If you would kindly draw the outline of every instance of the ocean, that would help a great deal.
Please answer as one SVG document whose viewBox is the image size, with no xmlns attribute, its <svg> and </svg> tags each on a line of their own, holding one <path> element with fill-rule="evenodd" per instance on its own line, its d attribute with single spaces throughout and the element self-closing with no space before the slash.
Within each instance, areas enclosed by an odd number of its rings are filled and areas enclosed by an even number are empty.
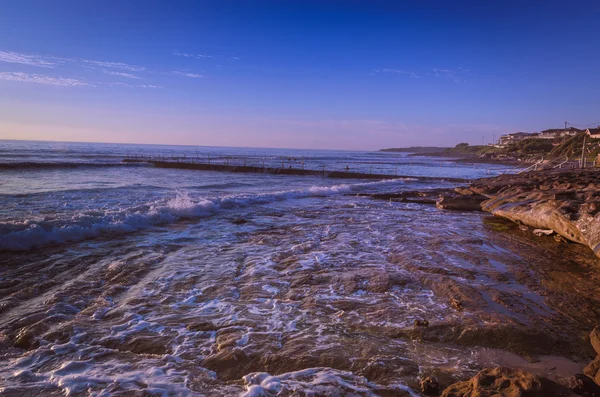
<svg viewBox="0 0 600 397">
<path fill-rule="evenodd" d="M 393 395 L 419 396 L 418 379 L 427 374 L 456 379 L 471 375 L 484 365 L 510 363 L 528 366 L 513 347 L 494 341 L 494 331 L 508 327 L 518 335 L 534 335 L 542 329 L 565 330 L 583 326 L 575 313 L 568 316 L 556 308 L 561 299 L 535 278 L 538 273 L 548 271 L 548 263 L 577 272 L 569 258 L 555 259 L 553 246 L 536 243 L 516 228 L 480 212 L 441 211 L 433 206 L 373 199 L 368 194 L 457 187 L 461 184 L 443 178 L 473 179 L 514 171 L 503 165 L 471 164 L 430 157 L 412 157 L 404 153 L 14 141 L 0 141 L 0 390 L 5 395 L 197 395 L 218 396 L 353 395 L 360 396 Z M 254 174 L 157 168 L 144 162 L 121 162 L 125 159 L 164 158 L 174 161 L 209 161 L 219 164 L 246 164 L 401 175 L 399 179 L 341 179 L 261 173 Z M 562 351 L 547 349 L 566 367 L 578 364 L 561 357 Z M 465 307 L 457 312 L 449 302 L 458 297 Z M 589 259 L 579 247 L 569 247 L 573 255 Z M 428 320 L 426 331 L 416 326 L 415 320 Z M 552 342 L 541 338 L 540 348 Z"/>
</svg>

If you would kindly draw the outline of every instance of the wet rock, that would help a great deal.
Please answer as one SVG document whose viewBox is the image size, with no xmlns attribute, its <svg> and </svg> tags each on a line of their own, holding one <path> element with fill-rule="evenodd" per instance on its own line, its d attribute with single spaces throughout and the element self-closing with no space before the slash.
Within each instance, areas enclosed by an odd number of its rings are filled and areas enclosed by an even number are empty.
<svg viewBox="0 0 600 397">
<path fill-rule="evenodd" d="M 469 380 L 456 383 L 443 390 L 442 397 L 543 397 L 574 396 L 574 394 L 567 389 L 551 381 L 521 370 L 501 367 L 492 369 L 486 369 L 480 372 Z"/>
<path fill-rule="evenodd" d="M 600 355 L 598 355 L 594 360 L 583 369 L 583 373 L 594 380 L 596 384 L 600 385 Z"/>
<path fill-rule="evenodd" d="M 37 341 L 35 333 L 31 331 L 24 328 L 18 334 L 15 339 L 14 344 L 15 347 L 27 350 L 33 349 L 40 345 L 38 341 Z"/>
<path fill-rule="evenodd" d="M 118 339 L 108 339 L 103 341 L 102 344 L 106 347 L 121 351 L 128 351 L 135 354 L 164 355 L 171 352 L 170 343 L 172 338 L 158 335 L 143 334 L 139 335 L 135 335 L 123 342 Z"/>
<path fill-rule="evenodd" d="M 461 195 L 453 194 L 451 195 L 442 195 L 436 202 L 436 206 L 441 209 L 447 209 L 465 211 L 480 211 L 482 202 L 488 198 L 477 194 L 465 195 Z"/>
<path fill-rule="evenodd" d="M 578 395 L 586 397 L 600 397 L 600 387 L 591 379 L 587 376 L 583 374 L 577 374 L 570 378 L 569 383 L 569 389 Z"/>
<path fill-rule="evenodd" d="M 442 194 L 453 194 L 453 191 L 449 189 L 432 189 L 424 191 L 411 191 L 396 193 L 364 194 L 374 199 L 398 202 L 404 202 L 431 205 L 435 205 L 441 193 Z"/>
<path fill-rule="evenodd" d="M 449 302 L 449 305 L 453 308 L 458 311 L 462 311 L 463 309 L 463 305 L 462 301 L 459 300 L 454 298 L 451 298 Z"/>
<path fill-rule="evenodd" d="M 518 175 L 507 175 L 476 181 L 471 185 L 471 189 L 489 198 L 482 203 L 482 209 L 496 215 L 540 229 L 551 229 L 568 240 L 586 245 L 592 249 L 596 255 L 600 257 L 600 181 L 600 172 L 596 170 L 578 170 L 565 172 L 543 172 Z"/>
<path fill-rule="evenodd" d="M 597 354 L 600 354 L 600 327 L 596 327 L 591 331 L 590 336 L 590 342 L 592 345 Z"/>
<path fill-rule="evenodd" d="M 427 320 L 422 320 L 418 319 L 414 321 L 414 326 L 417 327 L 428 327 L 429 325 L 429 321 Z"/>
<path fill-rule="evenodd" d="M 226 380 L 232 380 L 237 379 L 245 373 L 256 371 L 263 368 L 258 364 L 258 361 L 249 356 L 240 348 L 222 350 L 208 357 L 202 361 L 201 366 L 216 372 L 221 379 Z"/>
<path fill-rule="evenodd" d="M 237 218 L 233 220 L 230 222 L 236 225 L 242 225 L 248 223 L 249 221 L 243 218 Z"/>
<path fill-rule="evenodd" d="M 439 393 L 439 386 L 438 381 L 434 378 L 429 376 L 424 378 L 420 381 L 421 392 L 428 395 L 438 395 Z"/>
<path fill-rule="evenodd" d="M 416 363 L 408 359 L 399 357 L 378 355 L 372 357 L 367 360 L 363 359 L 356 360 L 349 369 L 373 382 L 384 384 L 394 383 L 400 378 L 407 378 L 416 377 L 419 372 L 419 368 Z"/>
<path fill-rule="evenodd" d="M 216 330 L 218 327 L 213 323 L 209 321 L 197 320 L 195 321 L 191 321 L 186 327 L 188 330 L 197 332 L 210 331 Z"/>
<path fill-rule="evenodd" d="M 556 242 L 562 243 L 566 243 L 568 241 L 565 238 L 560 235 L 556 234 L 553 237 Z"/>
</svg>

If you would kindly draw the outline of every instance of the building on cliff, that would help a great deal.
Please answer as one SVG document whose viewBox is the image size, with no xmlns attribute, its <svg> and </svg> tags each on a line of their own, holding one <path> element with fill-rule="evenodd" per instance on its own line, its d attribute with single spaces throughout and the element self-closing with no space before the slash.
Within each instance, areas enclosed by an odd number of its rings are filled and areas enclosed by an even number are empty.
<svg viewBox="0 0 600 397">
<path fill-rule="evenodd" d="M 598 139 L 600 139 L 600 126 L 596 127 L 598 128 L 591 128 L 586 129 L 585 133 L 591 138 Z"/>
<path fill-rule="evenodd" d="M 540 132 L 537 138 L 544 139 L 554 139 L 575 136 L 583 131 L 573 127 L 566 129 L 552 129 L 544 130 Z"/>
<path fill-rule="evenodd" d="M 537 133 L 518 132 L 516 133 L 509 134 L 505 135 L 502 135 L 499 139 L 499 145 L 505 146 L 505 145 L 516 142 L 526 139 L 533 138 L 537 137 Z"/>
</svg>

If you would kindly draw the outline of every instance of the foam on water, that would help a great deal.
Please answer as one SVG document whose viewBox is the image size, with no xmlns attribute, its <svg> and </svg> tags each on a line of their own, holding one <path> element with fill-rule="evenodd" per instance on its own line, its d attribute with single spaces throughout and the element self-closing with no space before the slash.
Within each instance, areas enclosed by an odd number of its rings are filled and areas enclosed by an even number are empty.
<svg viewBox="0 0 600 397">
<path fill-rule="evenodd" d="M 107 234 L 114 235 L 129 233 L 150 227 L 163 225 L 175 222 L 181 219 L 200 218 L 210 216 L 223 211 L 255 205 L 260 205 L 278 201 L 328 196 L 359 191 L 383 184 L 402 184 L 399 180 L 337 185 L 327 187 L 315 186 L 305 189 L 256 194 L 229 195 L 208 199 L 201 197 L 195 197 L 189 192 L 178 192 L 176 196 L 168 200 L 160 200 L 122 209 L 108 209 L 102 213 L 85 211 L 68 214 L 71 218 L 48 221 L 32 219 L 28 219 L 18 222 L 0 223 L 0 250 L 25 250 L 52 243 L 63 243 L 69 241 L 79 241 Z"/>
<path fill-rule="evenodd" d="M 419 397 L 419 395 L 407 386 L 401 384 L 384 387 L 378 385 L 352 373 L 328 368 L 309 368 L 303 370 L 286 373 L 275 376 L 265 373 L 252 373 L 243 377 L 247 390 L 241 397 L 273 397 L 281 395 L 290 395 L 301 390 L 305 395 L 326 396 L 377 397 L 378 389 L 384 390 L 388 393 L 395 391 L 404 393 L 413 397 Z"/>
</svg>

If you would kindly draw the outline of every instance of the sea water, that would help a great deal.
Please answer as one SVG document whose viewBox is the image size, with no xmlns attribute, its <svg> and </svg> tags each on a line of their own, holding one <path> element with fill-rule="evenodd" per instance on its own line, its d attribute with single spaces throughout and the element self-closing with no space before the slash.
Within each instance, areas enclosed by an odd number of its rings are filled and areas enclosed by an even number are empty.
<svg viewBox="0 0 600 397">
<path fill-rule="evenodd" d="M 412 334 L 415 320 L 428 320 L 431 325 L 450 330 L 458 325 L 490 329 L 499 324 L 519 324 L 529 330 L 560 315 L 536 286 L 520 277 L 524 255 L 511 239 L 496 238 L 481 214 L 437 210 L 434 206 L 371 199 L 367 194 L 458 187 L 444 178 L 472 179 L 510 171 L 507 166 L 463 163 L 399 153 L 9 141 L 0 141 L 0 388 L 5 395 L 220 395 L 274 396 L 279 395 L 418 395 L 417 378 L 435 370 L 458 377 L 472 374 L 483 364 L 497 359 L 476 342 L 461 345 L 441 337 L 426 340 Z M 369 180 L 155 168 L 150 163 L 121 161 L 146 158 L 217 163 L 259 164 L 321 170 L 343 170 L 404 176 L 397 179 Z M 449 298 L 474 290 L 473 303 L 460 312 L 451 308 Z M 533 248 L 539 266 L 547 260 Z M 442 178 L 421 181 L 421 176 Z"/>
</svg>

